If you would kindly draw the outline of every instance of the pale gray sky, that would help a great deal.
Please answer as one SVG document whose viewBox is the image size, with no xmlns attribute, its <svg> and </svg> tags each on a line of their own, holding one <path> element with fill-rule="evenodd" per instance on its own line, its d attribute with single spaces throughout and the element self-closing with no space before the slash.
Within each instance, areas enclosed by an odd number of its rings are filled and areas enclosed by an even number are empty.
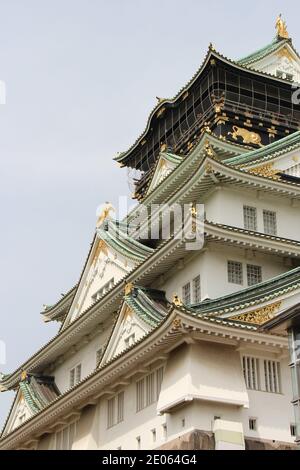
<svg viewBox="0 0 300 470">
<path fill-rule="evenodd" d="M 156 103 L 155 96 L 172 97 L 193 75 L 205 56 L 209 42 L 213 42 L 217 50 L 232 58 L 238 58 L 269 43 L 275 35 L 274 23 L 279 12 L 283 13 L 295 45 L 300 49 L 299 24 L 300 11 L 299 0 L 254 0 L 246 2 L 227 0 L 203 1 L 199 0 L 0 0 L 0 79 L 7 83 L 7 104 L 0 106 L 0 201 L 1 208 L 0 263 L 1 282 L 0 337 L 7 344 L 7 363 L 0 368 L 5 373 L 11 372 L 55 334 L 57 327 L 51 324 L 43 324 L 40 313 L 43 303 L 52 304 L 77 281 L 93 235 L 96 207 L 106 199 L 116 203 L 118 195 L 128 194 L 127 171 L 121 169 L 111 160 L 117 151 L 126 150 L 144 129 L 149 113 Z M 6 416 L 12 394 L 0 394 L 0 424 Z"/>
</svg>

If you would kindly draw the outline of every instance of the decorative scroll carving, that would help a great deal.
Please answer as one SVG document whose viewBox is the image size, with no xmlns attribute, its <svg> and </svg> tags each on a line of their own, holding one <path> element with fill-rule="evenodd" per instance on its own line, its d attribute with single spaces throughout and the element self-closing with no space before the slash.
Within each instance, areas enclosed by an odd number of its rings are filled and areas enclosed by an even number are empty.
<svg viewBox="0 0 300 470">
<path fill-rule="evenodd" d="M 177 294 L 174 294 L 173 299 L 173 304 L 177 307 L 181 307 L 183 305 L 182 302 L 182 301 Z"/>
<path fill-rule="evenodd" d="M 173 321 L 173 326 L 176 330 L 177 329 L 181 328 L 182 324 L 181 319 L 179 318 L 175 318 Z"/>
<path fill-rule="evenodd" d="M 260 325 L 274 318 L 275 314 L 279 309 L 281 305 L 280 301 L 273 304 L 271 304 L 254 311 L 232 317 L 229 319 L 233 320 L 256 324 Z"/>
<path fill-rule="evenodd" d="M 278 174 L 279 170 L 275 169 L 274 170 L 273 163 L 269 163 L 255 168 L 252 168 L 248 170 L 247 171 L 252 174 L 266 177 L 275 179 L 279 179 L 279 175 Z"/>
<path fill-rule="evenodd" d="M 262 147 L 261 138 L 259 134 L 257 133 L 234 125 L 233 128 L 233 132 L 228 132 L 228 135 L 231 135 L 234 140 L 238 140 L 238 137 L 241 137 L 243 139 L 243 143 L 248 144 L 254 144 Z"/>
<path fill-rule="evenodd" d="M 126 283 L 124 288 L 125 296 L 130 295 L 132 292 L 134 288 L 134 284 L 130 282 L 128 283 Z"/>
</svg>

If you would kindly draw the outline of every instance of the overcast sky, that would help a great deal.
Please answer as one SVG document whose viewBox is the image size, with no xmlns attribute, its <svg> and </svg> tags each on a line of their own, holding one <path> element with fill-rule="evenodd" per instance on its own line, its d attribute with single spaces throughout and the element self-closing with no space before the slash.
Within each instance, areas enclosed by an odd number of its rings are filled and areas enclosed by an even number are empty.
<svg viewBox="0 0 300 470">
<path fill-rule="evenodd" d="M 300 49 L 299 24 L 300 13 L 299 0 L 256 0 L 245 2 L 228 0 L 88 0 L 0 0 L 0 80 L 5 81 L 7 90 L 6 105 L 0 105 L 0 202 L 1 206 L 0 263 L 1 280 L 0 339 L 7 344 L 7 364 L 0 364 L 0 371 L 10 373 L 56 333 L 57 325 L 43 324 L 40 313 L 43 304 L 53 304 L 77 282 L 93 235 L 97 206 L 107 200 L 117 203 L 118 196 L 129 194 L 127 171 L 119 168 L 112 159 L 118 151 L 127 150 L 145 128 L 147 118 L 156 101 L 155 96 L 172 97 L 192 76 L 203 60 L 210 41 L 221 52 L 231 58 L 238 58 L 269 43 L 275 35 L 274 23 L 278 13 L 283 12 L 296 47 Z M 0 425 L 6 415 L 13 395 L 6 393 L 0 395 Z"/>
</svg>

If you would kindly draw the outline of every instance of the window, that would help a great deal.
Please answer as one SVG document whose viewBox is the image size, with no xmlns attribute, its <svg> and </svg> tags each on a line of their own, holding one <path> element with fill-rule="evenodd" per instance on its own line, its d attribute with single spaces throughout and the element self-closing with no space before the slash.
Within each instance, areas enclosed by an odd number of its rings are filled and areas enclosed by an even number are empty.
<svg viewBox="0 0 300 470">
<path fill-rule="evenodd" d="M 127 348 L 133 345 L 135 341 L 135 335 L 134 333 L 132 334 L 125 339 L 125 344 L 126 348 Z"/>
<path fill-rule="evenodd" d="M 264 368 L 265 386 L 265 390 L 268 392 L 277 393 L 281 393 L 281 388 L 280 367 L 280 363 L 276 361 L 266 360 L 264 360 Z"/>
<path fill-rule="evenodd" d="M 243 276 L 242 263 L 233 261 L 228 261 L 228 282 L 241 285 L 243 284 Z"/>
<path fill-rule="evenodd" d="M 193 303 L 197 303 L 201 302 L 201 293 L 200 278 L 200 274 L 193 279 Z"/>
<path fill-rule="evenodd" d="M 75 423 L 71 423 L 71 424 L 61 430 L 56 432 L 55 435 L 55 449 L 58 450 L 71 450 L 74 442 L 75 435 L 76 429 L 76 425 Z"/>
<path fill-rule="evenodd" d="M 277 229 L 276 212 L 267 210 L 264 210 L 263 212 L 264 232 L 265 233 L 269 235 L 276 235 L 277 233 Z"/>
<path fill-rule="evenodd" d="M 294 77 L 294 75 L 289 73 L 286 73 L 286 79 L 292 81 Z"/>
<path fill-rule="evenodd" d="M 124 419 L 124 392 L 121 392 L 116 395 L 107 401 L 107 427 L 109 428 L 123 421 Z"/>
<path fill-rule="evenodd" d="M 283 72 L 279 70 L 276 71 L 276 76 L 279 78 L 283 78 Z"/>
<path fill-rule="evenodd" d="M 256 285 L 257 284 L 262 282 L 262 270 L 261 266 L 249 265 L 247 265 L 247 280 L 248 286 Z"/>
<path fill-rule="evenodd" d="M 71 369 L 69 375 L 69 380 L 70 388 L 71 388 L 80 382 L 81 378 L 81 364 L 78 364 L 78 365 Z"/>
<path fill-rule="evenodd" d="M 163 366 L 155 371 L 143 378 L 136 382 L 136 411 L 138 412 L 156 402 L 158 399 L 161 387 L 163 376 Z"/>
<path fill-rule="evenodd" d="M 182 291 L 182 299 L 184 304 L 190 304 L 191 302 L 191 289 L 190 282 L 183 286 Z"/>
<path fill-rule="evenodd" d="M 103 350 L 101 349 L 103 348 L 101 348 L 97 350 L 96 353 L 96 368 L 99 365 L 102 355 Z"/>
<path fill-rule="evenodd" d="M 244 213 L 244 228 L 251 231 L 256 231 L 257 229 L 257 211 L 255 207 L 246 206 L 245 205 L 243 209 Z"/>
<path fill-rule="evenodd" d="M 136 439 L 137 445 L 137 449 L 140 450 L 141 448 L 141 438 L 139 435 Z"/>
<path fill-rule="evenodd" d="M 184 417 L 181 421 L 182 427 L 183 429 L 185 426 L 185 419 Z"/>
<path fill-rule="evenodd" d="M 163 439 L 166 440 L 167 438 L 167 425 L 165 422 L 162 426 L 163 435 Z"/>
<path fill-rule="evenodd" d="M 291 436 L 296 437 L 296 426 L 293 422 L 291 425 L 290 423 L 290 430 Z"/>
<path fill-rule="evenodd" d="M 259 363 L 259 359 L 253 357 L 249 357 L 245 356 L 242 359 L 243 368 L 243 372 L 245 380 L 246 386 L 249 389 L 255 390 L 259 390 L 260 388 L 260 384 Z"/>
<path fill-rule="evenodd" d="M 152 429 L 151 434 L 152 432 L 152 440 L 155 444 L 156 440 L 156 429 Z"/>
<path fill-rule="evenodd" d="M 112 278 L 101 288 L 92 296 L 92 300 L 95 302 L 98 300 L 114 286 L 114 278 Z"/>
<path fill-rule="evenodd" d="M 255 418 L 249 418 L 249 430 L 256 431 L 257 429 L 257 419 Z"/>
</svg>

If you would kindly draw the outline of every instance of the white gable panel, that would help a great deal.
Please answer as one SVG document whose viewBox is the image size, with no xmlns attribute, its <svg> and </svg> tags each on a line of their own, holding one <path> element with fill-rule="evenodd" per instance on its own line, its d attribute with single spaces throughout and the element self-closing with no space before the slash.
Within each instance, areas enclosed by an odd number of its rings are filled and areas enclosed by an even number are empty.
<svg viewBox="0 0 300 470">
<path fill-rule="evenodd" d="M 5 434 L 9 433 L 15 429 L 27 420 L 32 416 L 33 416 L 33 412 L 31 411 L 24 398 L 23 393 L 19 390 L 16 397 L 11 411 L 6 425 L 3 432 Z"/>
<path fill-rule="evenodd" d="M 282 49 L 274 52 L 262 59 L 252 64 L 251 63 L 251 68 L 271 74 L 275 76 L 279 76 L 285 79 L 290 77 L 288 76 L 293 76 L 293 81 L 300 82 L 300 60 L 289 45 L 285 45 Z"/>
<path fill-rule="evenodd" d="M 124 351 L 134 343 L 138 341 L 146 334 L 150 331 L 150 327 L 143 322 L 131 308 L 127 306 L 126 302 L 124 302 L 118 320 L 111 338 L 102 359 L 101 364 L 105 363 Z"/>
<path fill-rule="evenodd" d="M 73 321 L 96 301 L 100 298 L 111 288 L 130 272 L 134 267 L 133 261 L 127 259 L 113 250 L 100 240 L 96 239 L 86 267 L 69 313 L 68 318 Z"/>
<path fill-rule="evenodd" d="M 151 183 L 149 187 L 148 192 L 149 193 L 153 190 L 175 169 L 176 165 L 175 163 L 172 163 L 164 158 L 165 157 L 161 156 L 158 163 L 152 179 Z"/>
</svg>

